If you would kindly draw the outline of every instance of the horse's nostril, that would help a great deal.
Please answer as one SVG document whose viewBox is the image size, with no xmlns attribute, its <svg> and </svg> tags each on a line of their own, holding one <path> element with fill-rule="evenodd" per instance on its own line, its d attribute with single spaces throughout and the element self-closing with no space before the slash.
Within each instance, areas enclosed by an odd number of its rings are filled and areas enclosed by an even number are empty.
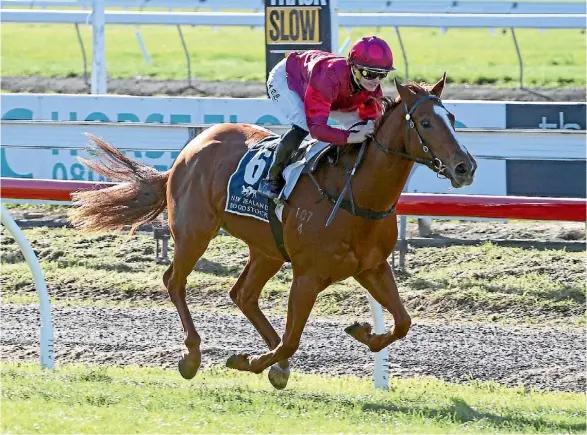
<svg viewBox="0 0 587 435">
<path fill-rule="evenodd" d="M 459 175 L 462 175 L 467 173 L 468 171 L 468 167 L 464 162 L 459 164 L 455 167 L 455 173 Z"/>
</svg>

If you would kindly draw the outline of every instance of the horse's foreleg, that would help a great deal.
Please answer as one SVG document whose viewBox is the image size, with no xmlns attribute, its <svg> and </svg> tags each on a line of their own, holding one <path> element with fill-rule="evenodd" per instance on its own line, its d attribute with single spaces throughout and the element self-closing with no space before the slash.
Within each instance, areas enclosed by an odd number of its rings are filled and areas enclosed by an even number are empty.
<svg viewBox="0 0 587 435">
<path fill-rule="evenodd" d="M 384 307 L 393 315 L 394 321 L 394 325 L 393 329 L 383 334 L 371 334 L 371 325 L 355 323 L 344 330 L 354 338 L 368 346 L 371 351 L 375 352 L 379 351 L 395 341 L 406 336 L 411 325 L 411 319 L 404 306 L 400 298 L 392 269 L 386 260 L 376 268 L 362 273 L 354 277 L 364 288 L 366 288 L 376 301 Z"/>
<path fill-rule="evenodd" d="M 278 272 L 282 265 L 283 261 L 273 259 L 265 256 L 251 249 L 248 263 L 229 293 L 231 298 L 257 330 L 266 343 L 270 350 L 276 348 L 280 341 L 279 336 L 260 308 L 258 303 L 261 292 L 268 280 Z M 289 376 L 289 361 L 286 359 L 279 362 L 278 365 L 273 367 L 269 374 L 269 379 L 273 386 L 278 389 L 283 389 L 287 384 Z"/>
<path fill-rule="evenodd" d="M 303 330 L 316 300 L 318 293 L 327 286 L 324 282 L 313 277 L 303 276 L 299 277 L 294 277 L 290 292 L 285 332 L 279 344 L 271 351 L 261 355 L 250 357 L 245 354 L 231 356 L 227 362 L 228 367 L 244 371 L 250 371 L 256 373 L 261 373 L 264 369 L 277 362 L 290 358 L 298 348 Z"/>
</svg>

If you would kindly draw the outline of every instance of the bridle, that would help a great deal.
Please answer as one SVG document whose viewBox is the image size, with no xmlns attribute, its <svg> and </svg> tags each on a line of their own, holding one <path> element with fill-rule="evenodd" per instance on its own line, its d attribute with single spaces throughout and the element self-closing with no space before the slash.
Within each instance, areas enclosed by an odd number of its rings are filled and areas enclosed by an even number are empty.
<svg viewBox="0 0 587 435">
<path fill-rule="evenodd" d="M 334 204 L 333 209 L 327 221 L 326 226 L 330 225 L 339 208 L 342 208 L 353 215 L 358 216 L 372 220 L 376 220 L 384 218 L 396 212 L 396 205 L 394 204 L 390 209 L 383 211 L 375 211 L 355 206 L 352 189 L 352 178 L 361 162 L 365 153 L 367 145 L 372 139 L 378 149 L 387 154 L 397 155 L 427 166 L 437 173 L 438 178 L 447 178 L 444 174 L 446 166 L 440 159 L 435 156 L 424 142 L 412 118 L 413 112 L 423 103 L 430 100 L 448 111 L 439 98 L 434 95 L 426 95 L 417 100 L 410 110 L 408 109 L 407 104 L 403 103 L 407 125 L 405 145 L 405 152 L 392 150 L 382 145 L 375 139 L 375 135 L 363 142 L 359 151 L 353 167 L 349 171 L 347 167 L 347 181 L 344 188 L 339 194 L 335 195 L 330 194 L 322 188 L 310 171 L 308 174 L 311 180 L 317 189 L 320 195 L 319 201 L 324 197 Z M 422 158 L 414 156 L 410 153 L 410 139 L 411 129 L 415 132 L 422 149 L 430 158 Z M 349 130 L 358 125 L 365 125 L 368 121 L 360 121 L 351 126 Z M 344 199 L 347 189 L 349 190 L 350 200 Z"/>
<path fill-rule="evenodd" d="M 405 102 L 403 103 L 407 128 L 406 131 L 405 148 L 405 152 L 396 151 L 388 148 L 379 143 L 373 135 L 372 139 L 378 149 L 387 154 L 392 154 L 397 155 L 427 166 L 435 172 L 439 178 L 446 178 L 445 174 L 446 166 L 440 159 L 436 157 L 424 142 L 412 118 L 413 112 L 423 103 L 429 100 L 433 100 L 436 104 L 448 111 L 438 96 L 432 95 L 426 95 L 417 100 L 410 110 Z M 411 129 L 415 132 L 422 149 L 431 158 L 422 158 L 414 156 L 410 153 L 410 143 Z"/>
</svg>

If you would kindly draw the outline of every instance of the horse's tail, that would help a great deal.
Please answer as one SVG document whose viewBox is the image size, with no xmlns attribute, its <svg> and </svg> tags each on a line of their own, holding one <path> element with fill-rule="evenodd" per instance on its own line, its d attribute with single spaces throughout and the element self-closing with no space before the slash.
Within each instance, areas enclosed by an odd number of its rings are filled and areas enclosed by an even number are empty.
<svg viewBox="0 0 587 435">
<path fill-rule="evenodd" d="M 141 225 L 154 220 L 167 206 L 166 188 L 170 172 L 161 172 L 129 158 L 109 144 L 90 134 L 86 134 L 94 143 L 93 149 L 105 162 L 95 160 L 79 159 L 85 166 L 98 173 L 109 178 L 124 182 L 104 189 L 82 191 L 72 194 L 74 207 L 69 216 L 74 227 L 90 232 L 106 230 L 119 230 L 127 225 L 131 225 L 131 235 Z"/>
</svg>

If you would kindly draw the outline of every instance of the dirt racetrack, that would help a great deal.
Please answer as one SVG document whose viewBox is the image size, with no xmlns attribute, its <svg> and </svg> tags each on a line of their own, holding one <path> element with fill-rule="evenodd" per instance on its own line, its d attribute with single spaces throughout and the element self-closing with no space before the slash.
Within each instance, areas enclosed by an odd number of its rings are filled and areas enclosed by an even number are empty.
<svg viewBox="0 0 587 435">
<path fill-rule="evenodd" d="M 489 324 L 415 323 L 405 339 L 389 346 L 390 377 L 434 376 L 451 382 L 492 381 L 511 386 L 522 385 L 526 388 L 566 391 L 585 391 L 585 339 L 583 331 L 554 328 L 509 327 Z M 181 326 L 178 315 L 172 310 L 87 307 L 54 307 L 53 312 L 56 335 L 55 340 L 56 362 L 152 366 L 175 368 L 183 349 Z M 342 331 L 355 319 L 311 319 L 304 332 L 300 348 L 292 359 L 292 369 L 299 372 L 368 377 L 373 374 L 373 354 Z M 234 353 L 264 353 L 266 348 L 261 338 L 243 315 L 206 311 L 199 311 L 193 315 L 202 339 L 203 366 L 224 365 L 227 358 Z M 1 307 L 2 320 L 1 345 L 3 359 L 38 361 L 38 307 L 30 305 L 6 304 Z M 284 330 L 284 318 L 269 317 L 279 333 Z"/>
<path fill-rule="evenodd" d="M 564 319 L 555 326 L 538 322 L 532 324 L 505 324 L 490 321 L 491 313 L 486 313 L 486 321 L 468 321 L 453 315 L 417 318 L 406 339 L 393 344 L 389 349 L 390 377 L 407 377 L 429 375 L 454 382 L 491 381 L 510 386 L 522 385 L 527 389 L 548 389 L 562 391 L 586 391 L 585 369 L 587 345 L 582 327 L 565 325 Z M 179 318 L 164 292 L 133 294 L 130 299 L 121 299 L 121 292 L 117 288 L 104 289 L 100 292 L 74 285 L 67 285 L 62 288 L 48 287 L 53 300 L 60 302 L 53 307 L 56 360 L 58 364 L 78 362 L 97 364 L 154 366 L 174 368 L 183 350 L 181 325 Z M 373 355 L 363 346 L 344 334 L 343 329 L 353 322 L 370 320 L 366 298 L 347 302 L 361 304 L 357 313 L 311 318 L 302 338 L 301 346 L 292 361 L 292 367 L 296 372 L 369 377 L 373 371 Z M 265 351 L 265 345 L 254 329 L 227 297 L 228 287 L 216 297 L 200 296 L 192 289 L 188 294 L 197 327 L 202 337 L 203 367 L 222 366 L 231 354 L 245 352 L 254 354 Z M 514 222 L 510 223 L 435 221 L 433 228 L 436 237 L 474 238 L 478 240 L 505 240 L 509 239 L 585 243 L 585 225 L 578 223 L 560 223 Z M 5 304 L 1 306 L 2 326 L 0 341 L 3 360 L 37 361 L 39 349 L 38 337 L 39 313 L 37 304 Z M 23 226 L 35 226 L 51 222 L 64 224 L 64 215 L 59 211 L 49 215 L 29 210 L 25 211 L 12 210 Z M 151 308 L 133 307 L 133 301 L 153 298 L 158 305 Z M 268 316 L 280 334 L 284 328 L 284 317 L 275 314 Z M 555 265 L 561 280 L 570 280 L 570 272 L 563 262 Z M 408 227 L 409 238 L 417 236 L 417 225 L 412 221 Z M 67 299 L 84 296 L 91 303 L 80 305 Z M 31 294 L 35 290 L 28 284 L 16 292 Z M 234 257 L 223 260 L 224 266 L 232 262 L 244 260 Z M 416 267 L 417 258 L 411 257 L 410 267 Z M 203 270 L 208 266 L 204 261 L 195 270 Z M 207 308 L 202 307 L 202 297 L 207 298 Z M 100 283 L 93 283 L 93 287 L 100 288 Z"/>
<path fill-rule="evenodd" d="M 187 80 L 173 80 L 163 81 L 140 78 L 130 79 L 108 79 L 108 93 L 141 96 L 158 95 L 243 98 L 244 97 L 265 97 L 265 84 L 257 82 L 224 82 L 204 81 L 192 79 L 190 87 Z M 464 99 L 475 100 L 547 101 L 566 102 L 586 102 L 586 88 L 532 89 L 506 88 L 499 88 L 488 86 L 447 85 L 442 98 L 452 100 Z M 60 78 L 32 77 L 2 77 L 2 90 L 9 92 L 48 93 L 46 92 L 65 93 L 89 93 L 89 86 L 82 77 Z M 383 88 L 386 95 L 394 95 L 395 91 L 392 82 L 388 80 Z"/>
</svg>

